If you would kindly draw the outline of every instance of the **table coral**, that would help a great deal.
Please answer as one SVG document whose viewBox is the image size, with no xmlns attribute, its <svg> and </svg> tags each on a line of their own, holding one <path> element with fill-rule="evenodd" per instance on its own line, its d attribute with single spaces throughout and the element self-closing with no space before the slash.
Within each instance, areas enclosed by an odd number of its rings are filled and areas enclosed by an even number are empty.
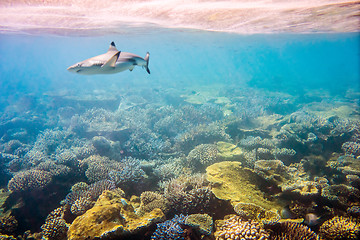
<svg viewBox="0 0 360 240">
<path fill-rule="evenodd" d="M 319 230 L 319 234 L 326 239 L 333 240 L 343 240 L 347 239 L 349 240 L 354 239 L 359 239 L 360 235 L 360 224 L 351 219 L 351 218 L 339 216 L 336 216 L 324 222 L 321 226 Z"/>
<path fill-rule="evenodd" d="M 253 203 L 266 209 L 282 209 L 279 203 L 267 200 L 264 196 L 264 194 L 259 188 L 269 186 L 269 183 L 264 179 L 259 176 L 253 171 L 250 169 L 242 167 L 240 162 L 219 162 L 221 163 L 216 163 L 206 168 L 207 175 L 207 179 L 212 185 L 211 189 L 217 198 L 224 200 L 230 200 L 234 205 L 239 202 Z"/>
<path fill-rule="evenodd" d="M 69 228 L 68 233 L 68 240 L 102 239 L 110 239 L 122 236 L 124 234 L 128 235 L 139 231 L 144 228 L 148 227 L 150 224 L 158 222 L 165 218 L 162 211 L 158 208 L 151 211 L 140 216 L 136 214 L 134 209 L 131 204 L 128 203 L 126 199 L 122 198 L 123 195 L 118 193 L 117 191 L 105 191 L 99 198 L 93 207 L 85 213 L 75 219 Z"/>
<path fill-rule="evenodd" d="M 269 240 L 269 234 L 261 227 L 260 223 L 252 220 L 246 221 L 242 220 L 240 216 L 233 216 L 225 221 L 216 228 L 218 229 L 215 233 L 216 240 L 236 240 L 240 239 L 249 240 Z"/>
</svg>

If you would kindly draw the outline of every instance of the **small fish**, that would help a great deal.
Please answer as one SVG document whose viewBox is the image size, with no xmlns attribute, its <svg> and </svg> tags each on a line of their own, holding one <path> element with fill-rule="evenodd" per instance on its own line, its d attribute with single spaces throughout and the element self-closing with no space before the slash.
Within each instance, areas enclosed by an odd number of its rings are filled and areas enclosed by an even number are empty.
<svg viewBox="0 0 360 240">
<path fill-rule="evenodd" d="M 319 224 L 319 221 L 321 217 L 320 217 L 317 215 L 313 213 L 309 213 L 305 215 L 305 218 L 304 223 L 308 226 L 313 227 L 311 226 L 315 226 Z"/>
<path fill-rule="evenodd" d="M 121 72 L 127 70 L 132 71 L 135 66 L 143 66 L 150 75 L 150 71 L 148 67 L 149 63 L 149 51 L 144 58 L 134 54 L 125 52 L 118 51 L 116 47 L 114 42 L 111 42 L 110 46 L 107 52 L 103 54 L 93 57 L 77 63 L 66 69 L 71 72 L 85 75 L 104 74 L 111 74 Z"/>
</svg>

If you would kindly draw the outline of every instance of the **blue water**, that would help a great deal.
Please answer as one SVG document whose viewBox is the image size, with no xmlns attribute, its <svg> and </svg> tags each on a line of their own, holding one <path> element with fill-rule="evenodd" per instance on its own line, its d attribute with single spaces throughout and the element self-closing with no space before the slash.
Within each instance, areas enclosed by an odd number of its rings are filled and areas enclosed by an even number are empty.
<svg viewBox="0 0 360 240">
<path fill-rule="evenodd" d="M 71 94 L 89 93 L 143 86 L 151 88 L 186 88 L 216 83 L 227 84 L 241 87 L 245 85 L 276 91 L 282 91 L 301 95 L 305 89 L 324 89 L 335 95 L 343 95 L 347 90 L 358 91 L 360 83 L 360 52 L 359 47 L 360 37 L 359 33 L 329 34 L 286 34 L 246 35 L 188 30 L 169 30 L 153 29 L 149 30 L 129 32 L 122 35 L 89 36 L 17 35 L 0 35 L 0 96 L 2 109 L 23 95 L 42 95 L 49 92 L 65 91 Z M 144 57 L 148 50 L 150 54 L 150 76 L 142 68 L 137 68 L 132 72 L 128 71 L 112 75 L 101 75 L 87 76 L 72 74 L 65 69 L 75 63 L 99 54 L 106 52 L 111 41 L 115 42 L 119 50 L 134 53 Z"/>
</svg>

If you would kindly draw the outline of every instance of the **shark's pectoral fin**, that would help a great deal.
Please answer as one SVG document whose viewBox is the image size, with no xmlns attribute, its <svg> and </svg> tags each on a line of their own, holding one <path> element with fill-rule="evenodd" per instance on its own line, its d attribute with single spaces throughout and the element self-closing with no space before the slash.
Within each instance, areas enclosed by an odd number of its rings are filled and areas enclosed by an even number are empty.
<svg viewBox="0 0 360 240">
<path fill-rule="evenodd" d="M 100 67 L 104 68 L 109 67 L 114 67 L 116 66 L 116 62 L 118 59 L 120 55 L 121 51 L 119 51 L 114 55 L 105 63 Z"/>
<path fill-rule="evenodd" d="M 135 66 L 136 65 L 131 65 L 129 68 L 130 71 L 134 71 L 133 70 Z"/>
</svg>

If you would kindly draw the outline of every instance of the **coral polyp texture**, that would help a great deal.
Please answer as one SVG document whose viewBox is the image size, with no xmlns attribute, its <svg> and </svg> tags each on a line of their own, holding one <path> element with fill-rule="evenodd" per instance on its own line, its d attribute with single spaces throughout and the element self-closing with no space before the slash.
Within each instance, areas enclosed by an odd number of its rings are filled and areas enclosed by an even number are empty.
<svg viewBox="0 0 360 240">
<path fill-rule="evenodd" d="M 320 237 L 308 227 L 299 223 L 287 221 L 283 222 L 278 223 L 265 225 L 265 227 L 270 233 L 270 239 L 279 240 L 291 240 L 295 239 L 304 240 L 320 240 Z"/>
<path fill-rule="evenodd" d="M 269 233 L 264 229 L 260 223 L 252 220 L 243 220 L 238 216 L 234 216 L 225 220 L 217 226 L 217 230 L 215 233 L 216 240 L 236 240 L 240 239 L 249 240 L 269 240 Z"/>
<path fill-rule="evenodd" d="M 202 167 L 206 167 L 218 161 L 218 150 L 216 145 L 212 144 L 202 144 L 197 146 L 192 150 L 190 151 L 187 157 L 187 161 L 189 165 L 190 166 L 196 169 L 200 169 Z"/>
<path fill-rule="evenodd" d="M 66 237 L 67 232 L 68 228 L 68 225 L 63 218 L 65 209 L 64 207 L 59 207 L 51 212 L 47 217 L 44 224 L 41 227 L 42 231 L 43 239 L 52 240 L 58 240 L 65 239 Z"/>
<path fill-rule="evenodd" d="M 213 221 L 212 217 L 207 214 L 193 214 L 186 217 L 184 224 L 191 227 L 200 233 L 200 234 L 209 235 L 213 232 Z"/>
<path fill-rule="evenodd" d="M 162 223 L 158 223 L 156 231 L 152 234 L 151 239 L 154 240 L 164 240 L 168 239 L 177 240 L 184 240 L 188 239 L 186 233 L 185 228 L 184 230 L 183 226 L 185 222 L 186 216 L 182 215 L 176 215 L 170 220 L 168 220 Z"/>
<path fill-rule="evenodd" d="M 26 170 L 28 171 L 21 172 L 17 174 L 9 181 L 8 185 L 8 189 L 13 192 L 17 192 L 31 190 L 38 190 L 43 188 L 51 182 L 52 178 L 52 174 L 46 171 L 40 170 Z"/>
<path fill-rule="evenodd" d="M 348 217 L 338 216 L 336 216 L 324 222 L 321 226 L 319 230 L 319 235 L 325 239 L 334 240 L 343 240 L 347 239 L 352 240 L 359 239 L 360 237 L 360 223 Z"/>
</svg>

